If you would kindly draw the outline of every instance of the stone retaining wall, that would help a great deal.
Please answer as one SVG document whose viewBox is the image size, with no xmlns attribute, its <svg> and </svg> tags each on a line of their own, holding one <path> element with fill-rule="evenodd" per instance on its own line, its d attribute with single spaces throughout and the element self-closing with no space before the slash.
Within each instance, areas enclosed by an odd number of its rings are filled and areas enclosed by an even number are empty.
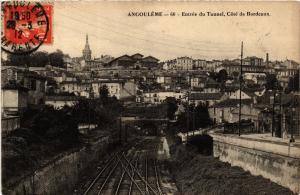
<svg viewBox="0 0 300 195">
<path fill-rule="evenodd" d="M 219 158 L 221 161 L 230 163 L 233 166 L 237 166 L 241 167 L 245 170 L 250 171 L 254 175 L 260 175 L 271 180 L 272 181 L 290 189 L 296 193 L 300 193 L 300 146 L 296 144 L 292 145 L 286 143 L 254 139 L 252 138 L 239 137 L 235 135 L 227 135 L 215 133 L 209 133 L 213 138 L 213 150 L 214 156 Z"/>
<path fill-rule="evenodd" d="M 61 194 L 71 194 L 75 184 L 78 182 L 79 177 L 79 173 L 87 167 L 91 163 L 99 160 L 106 150 L 109 144 L 109 137 L 103 137 L 103 138 L 93 143 L 88 147 L 84 147 L 78 151 L 74 152 L 70 152 L 48 163 L 33 174 L 24 178 L 18 183 L 10 188 L 9 194 L 14 195 L 36 194 L 40 195 Z"/>
</svg>

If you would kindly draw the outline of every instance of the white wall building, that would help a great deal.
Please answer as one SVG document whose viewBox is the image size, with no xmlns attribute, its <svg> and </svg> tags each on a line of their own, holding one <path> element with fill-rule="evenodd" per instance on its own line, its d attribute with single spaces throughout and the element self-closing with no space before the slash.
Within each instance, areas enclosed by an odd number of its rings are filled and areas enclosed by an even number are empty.
<svg viewBox="0 0 300 195">
<path fill-rule="evenodd" d="M 176 59 L 176 63 L 175 65 L 176 69 L 181 70 L 192 70 L 193 68 L 193 66 L 194 62 L 192 58 L 188 57 L 184 56 L 186 57 L 180 57 Z"/>
<path fill-rule="evenodd" d="M 3 111 L 12 112 L 21 112 L 28 107 L 28 91 L 27 89 L 22 87 L 7 86 L 3 88 L 2 89 L 1 95 L 2 100 L 2 104 L 1 109 L 2 107 L 2 113 Z"/>
<path fill-rule="evenodd" d="M 198 59 L 196 60 L 194 60 L 194 69 L 200 70 L 198 69 L 204 69 L 207 65 L 206 60 Z"/>
<path fill-rule="evenodd" d="M 56 109 L 60 109 L 64 107 L 65 106 L 70 106 L 70 107 L 75 105 L 79 99 L 79 97 L 75 96 L 46 96 L 45 100 L 45 104 L 47 105 L 51 105 Z"/>
<path fill-rule="evenodd" d="M 164 99 L 165 101 L 167 97 L 173 97 L 179 100 L 179 99 L 183 99 L 185 98 L 185 94 L 180 92 L 166 91 L 162 92 L 152 92 L 144 93 L 143 98 L 144 98 L 144 102 L 149 103 L 158 104 L 164 102 Z"/>
</svg>

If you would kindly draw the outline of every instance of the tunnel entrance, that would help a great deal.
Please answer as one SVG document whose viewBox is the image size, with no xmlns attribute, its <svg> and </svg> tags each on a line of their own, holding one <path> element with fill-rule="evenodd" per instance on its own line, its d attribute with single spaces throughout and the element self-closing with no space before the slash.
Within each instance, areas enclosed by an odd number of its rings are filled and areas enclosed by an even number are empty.
<svg viewBox="0 0 300 195">
<path fill-rule="evenodd" d="M 141 130 L 143 135 L 150 136 L 158 136 L 159 134 L 159 129 L 158 125 L 153 123 L 150 121 L 145 121 L 141 123 Z"/>
<path fill-rule="evenodd" d="M 205 134 L 203 135 L 199 135 L 193 136 L 188 139 L 187 145 L 196 147 L 198 152 L 201 154 L 209 156 L 209 155 L 213 155 L 213 138 L 210 136 Z"/>
<path fill-rule="evenodd" d="M 142 136 L 163 136 L 164 134 L 165 129 L 167 128 L 167 124 L 168 120 L 166 119 L 148 119 L 132 117 L 121 117 L 119 121 L 119 139 L 122 143 L 123 141 L 127 142 L 130 138 L 137 136 L 135 135 Z"/>
</svg>

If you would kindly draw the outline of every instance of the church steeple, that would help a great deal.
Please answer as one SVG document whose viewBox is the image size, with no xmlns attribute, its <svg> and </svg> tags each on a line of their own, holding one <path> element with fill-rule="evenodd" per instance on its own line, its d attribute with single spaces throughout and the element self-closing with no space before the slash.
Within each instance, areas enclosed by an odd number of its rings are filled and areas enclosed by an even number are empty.
<svg viewBox="0 0 300 195">
<path fill-rule="evenodd" d="M 82 51 L 84 60 L 91 60 L 91 52 L 88 41 L 88 33 L 86 36 L 86 42 L 84 50 Z"/>
</svg>

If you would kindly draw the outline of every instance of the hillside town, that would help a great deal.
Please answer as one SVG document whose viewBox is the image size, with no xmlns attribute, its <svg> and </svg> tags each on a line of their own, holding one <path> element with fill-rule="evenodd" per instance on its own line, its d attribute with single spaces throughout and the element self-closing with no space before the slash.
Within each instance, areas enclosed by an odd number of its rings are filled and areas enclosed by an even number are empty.
<svg viewBox="0 0 300 195">
<path fill-rule="evenodd" d="M 300 195 L 300 3 L 295 1 L 262 2 L 182 1 L 100 1 L 92 0 L 70 1 L 36 1 L 1 1 L 1 155 L 0 194 L 11 195 Z"/>
<path fill-rule="evenodd" d="M 98 58 L 92 58 L 92 53 L 87 35 L 86 34 L 85 46 L 82 51 L 82 56 L 72 58 L 68 56 L 63 58 L 63 63 L 58 67 L 49 65 L 32 67 L 20 66 L 16 64 L 6 64 L 3 60 L 2 73 L 2 96 L 4 100 L 2 108 L 2 131 L 4 135 L 19 127 L 19 122 L 24 110 L 29 106 L 51 105 L 58 110 L 66 105 L 70 106 L 80 99 L 84 98 L 88 99 L 100 97 L 100 88 L 106 85 L 110 96 L 122 101 L 126 105 L 144 105 L 149 106 L 163 103 L 168 98 L 175 98 L 179 106 L 178 113 L 184 103 L 197 105 L 201 104 L 205 105 L 214 124 L 225 124 L 229 129 L 235 124 L 239 122 L 239 105 L 241 98 L 241 118 L 245 123 L 244 131 L 250 131 L 254 133 L 269 133 L 273 136 L 292 139 L 300 135 L 300 118 L 298 106 L 300 97 L 299 92 L 299 63 L 289 59 L 278 61 L 271 61 L 267 52 L 264 59 L 254 56 L 242 58 L 242 81 L 240 81 L 240 69 L 241 59 L 207 60 L 184 56 L 162 62 L 158 59 L 150 55 L 137 54 L 126 54 L 116 57 L 102 55 Z"/>
<path fill-rule="evenodd" d="M 5 194 L 88 194 L 120 194 L 120 192 L 143 194 L 175 194 L 179 191 L 183 194 L 224 194 L 290 194 L 299 191 L 299 169 L 298 165 L 300 136 L 300 89 L 300 64 L 292 59 L 272 60 L 272 54 L 266 53 L 264 58 L 251 55 L 233 59 L 197 59 L 190 56 L 181 56 L 163 61 L 148 53 L 126 53 L 120 56 L 115 56 L 93 53 L 88 35 L 85 36 L 81 57 L 71 57 L 59 50 L 51 53 L 38 51 L 26 56 L 2 55 L 1 78 L 2 97 L 1 118 L 2 144 L 2 173 Z"/>
</svg>

